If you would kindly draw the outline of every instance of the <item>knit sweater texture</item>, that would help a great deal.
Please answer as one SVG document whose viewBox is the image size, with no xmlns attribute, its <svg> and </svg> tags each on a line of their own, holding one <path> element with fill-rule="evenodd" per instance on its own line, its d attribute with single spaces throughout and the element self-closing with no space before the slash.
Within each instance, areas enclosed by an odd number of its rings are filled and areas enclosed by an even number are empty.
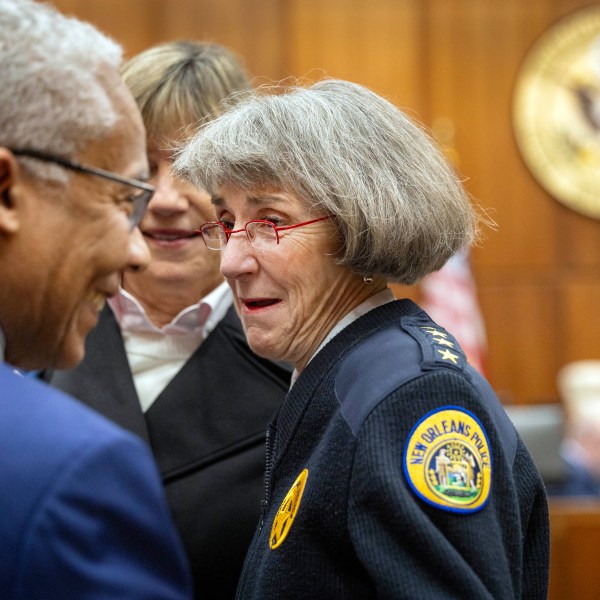
<svg viewBox="0 0 600 600">
<path fill-rule="evenodd" d="M 547 599 L 549 568 L 549 530 L 546 498 L 542 481 L 526 449 L 485 379 L 469 366 L 455 339 L 436 324 L 414 303 L 404 299 L 381 306 L 360 317 L 324 346 L 300 375 L 269 429 L 262 517 L 247 556 L 237 595 L 241 599 L 362 599 L 377 598 L 425 600 L 436 598 L 517 599 Z M 415 427 L 427 416 L 450 408 L 475 419 L 487 438 L 491 463 L 486 502 L 475 510 L 455 510 L 419 495 L 403 466 Z"/>
</svg>

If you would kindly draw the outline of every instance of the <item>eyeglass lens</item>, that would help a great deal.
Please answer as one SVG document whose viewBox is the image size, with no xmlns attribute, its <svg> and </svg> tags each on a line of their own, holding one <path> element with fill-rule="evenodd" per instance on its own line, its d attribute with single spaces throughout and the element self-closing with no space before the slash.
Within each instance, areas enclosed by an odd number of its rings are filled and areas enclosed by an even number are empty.
<svg viewBox="0 0 600 600">
<path fill-rule="evenodd" d="M 143 218 L 154 192 L 145 190 L 140 193 L 135 195 L 132 199 L 132 213 L 129 218 L 130 228 L 132 230 L 139 225 Z"/>
<path fill-rule="evenodd" d="M 253 246 L 258 249 L 274 245 L 278 240 L 278 235 L 274 225 L 268 222 L 253 221 L 246 223 L 245 230 L 248 239 Z M 207 223 L 201 229 L 202 235 L 208 248 L 216 250 L 220 250 L 226 246 L 230 233 L 219 223 Z"/>
<path fill-rule="evenodd" d="M 130 231 L 139 225 L 145 213 L 151 199 L 154 193 L 154 189 L 146 183 L 121 176 L 105 170 L 93 167 L 89 167 L 72 161 L 68 159 L 41 151 L 31 149 L 13 148 L 11 150 L 15 156 L 22 156 L 56 164 L 64 168 L 88 175 L 98 177 L 136 188 L 144 190 L 129 198 L 132 206 L 132 211 L 129 217 Z"/>
<path fill-rule="evenodd" d="M 278 235 L 272 223 L 252 221 L 246 224 L 246 233 L 251 244 L 256 248 L 260 248 L 266 246 L 270 246 L 277 243 L 278 239 Z"/>
</svg>

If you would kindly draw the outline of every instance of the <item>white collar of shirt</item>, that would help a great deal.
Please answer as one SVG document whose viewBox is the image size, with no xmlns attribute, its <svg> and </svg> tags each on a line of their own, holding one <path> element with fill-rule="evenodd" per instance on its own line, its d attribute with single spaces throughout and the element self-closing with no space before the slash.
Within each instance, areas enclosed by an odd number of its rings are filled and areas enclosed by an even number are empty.
<svg viewBox="0 0 600 600">
<path fill-rule="evenodd" d="M 169 323 L 160 328 L 151 322 L 145 310 L 139 301 L 132 295 L 122 288 L 119 289 L 119 294 L 108 300 L 122 331 L 129 333 L 159 333 L 167 335 L 188 335 L 192 333 L 202 333 L 201 338 L 205 339 L 222 319 L 232 303 L 231 291 L 227 283 L 223 282 L 200 301 L 184 309 Z"/>
<path fill-rule="evenodd" d="M 110 305 L 121 328 L 125 348 L 135 387 L 142 410 L 146 412 L 169 383 L 178 373 L 190 357 L 224 317 L 232 302 L 232 295 L 228 285 L 223 283 L 197 303 L 183 310 L 168 324 L 159 328 L 150 321 L 144 309 L 136 298 L 121 288 L 119 295 L 109 301 Z"/>
<path fill-rule="evenodd" d="M 389 287 L 379 292 L 368 298 L 348 313 L 333 327 L 314 353 L 311 357 L 308 362 L 334 337 L 353 322 L 366 313 L 378 307 L 395 300 L 393 293 Z M 294 384 L 300 374 L 295 370 L 293 371 L 290 388 Z"/>
</svg>

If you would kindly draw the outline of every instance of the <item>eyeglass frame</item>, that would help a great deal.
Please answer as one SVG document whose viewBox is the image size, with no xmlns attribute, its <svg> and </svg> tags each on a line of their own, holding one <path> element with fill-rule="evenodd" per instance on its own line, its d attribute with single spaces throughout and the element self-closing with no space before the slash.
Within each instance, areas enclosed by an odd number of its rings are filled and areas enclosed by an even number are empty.
<svg viewBox="0 0 600 600">
<path fill-rule="evenodd" d="M 72 160 L 46 152 L 31 149 L 19 148 L 7 148 L 13 155 L 26 157 L 52 163 L 73 171 L 102 178 L 108 180 L 143 190 L 146 194 L 140 194 L 130 200 L 134 210 L 129 218 L 130 226 L 130 231 L 137 227 L 143 218 L 147 208 L 155 192 L 154 186 L 145 182 L 135 179 L 119 175 L 109 171 L 100 168 L 87 166 Z M 135 203 L 141 198 L 142 201 L 140 206 L 144 209 L 139 208 L 136 210 Z"/>
<path fill-rule="evenodd" d="M 272 222 L 267 220 L 255 219 L 247 222 L 244 227 L 237 230 L 229 230 L 221 221 L 207 222 L 201 225 L 195 232 L 197 235 L 201 236 L 208 249 L 218 251 L 222 250 L 223 246 L 216 248 L 209 246 L 202 230 L 207 226 L 219 226 L 225 235 L 225 246 L 227 245 L 232 234 L 243 232 L 245 232 L 249 243 L 254 247 L 252 240 L 248 234 L 247 230 L 247 226 L 252 223 L 260 223 L 269 225 L 275 232 L 276 245 L 279 245 L 279 231 L 283 231 L 297 228 L 331 218 L 331 215 L 327 215 L 322 217 L 293 225 L 283 226 L 277 226 Z"/>
</svg>

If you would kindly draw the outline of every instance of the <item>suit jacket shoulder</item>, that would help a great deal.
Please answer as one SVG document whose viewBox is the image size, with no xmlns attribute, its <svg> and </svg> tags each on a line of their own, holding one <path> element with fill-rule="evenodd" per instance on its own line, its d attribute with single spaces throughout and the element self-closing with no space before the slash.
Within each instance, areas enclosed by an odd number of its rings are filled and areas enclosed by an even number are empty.
<svg viewBox="0 0 600 600">
<path fill-rule="evenodd" d="M 288 390 L 292 369 L 288 364 L 271 362 L 255 355 L 247 345 L 242 326 L 232 306 L 225 316 L 144 414 L 136 394 L 120 330 L 110 309 L 106 308 L 96 329 L 87 338 L 85 359 L 75 370 L 50 373 L 50 381 L 124 427 L 140 435 L 150 446 L 162 477 L 171 511 L 179 530 L 197 581 L 198 597 L 233 598 L 244 557 L 259 516 L 264 466 L 264 441 L 267 425 L 279 408 Z"/>
<path fill-rule="evenodd" d="M 157 474 L 148 451 L 140 441 L 70 398 L 42 383 L 14 375 L 6 366 L 0 364 L 0 387 L 3 391 L 3 401 L 0 405 L 0 445 L 3 459 L 0 464 L 0 479 L 11 494 L 0 494 L 0 512 L 11 517 L 0 520 L 0 586 L 5 598 L 54 599 L 78 596 L 84 597 L 93 590 L 96 598 L 151 598 L 156 597 L 189 598 L 191 593 L 187 566 L 168 511 Z M 156 595 L 159 588 L 168 592 L 162 596 Z"/>
</svg>

